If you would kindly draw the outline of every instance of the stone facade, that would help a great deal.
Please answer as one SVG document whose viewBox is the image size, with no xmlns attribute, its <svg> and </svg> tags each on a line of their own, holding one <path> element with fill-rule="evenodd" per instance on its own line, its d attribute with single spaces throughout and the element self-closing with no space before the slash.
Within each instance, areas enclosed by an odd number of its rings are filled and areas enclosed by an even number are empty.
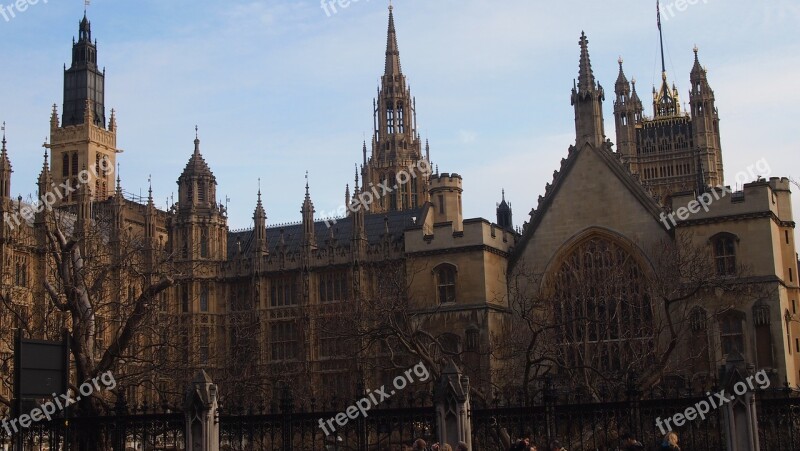
<svg viewBox="0 0 800 451">
<path fill-rule="evenodd" d="M 339 316 L 355 315 L 362 300 L 382 297 L 388 272 L 400 268 L 409 313 L 450 357 L 458 356 L 475 388 L 489 394 L 497 372 L 507 366 L 492 351 L 513 310 L 509 304 L 510 277 L 522 268 L 546 279 L 571 274 L 612 274 L 613 262 L 604 269 L 570 266 L 579 252 L 614 250 L 642 282 L 642 292 L 627 297 L 652 310 L 643 317 L 613 315 L 614 327 L 629 328 L 632 322 L 659 322 L 659 313 L 645 282 L 658 279 L 657 250 L 664 243 L 703 249 L 724 278 L 732 266 L 747 268 L 735 280 L 769 294 L 730 298 L 705 291 L 680 317 L 681 341 L 665 372 L 691 380 L 711 377 L 730 346 L 741 344 L 744 357 L 796 386 L 800 380 L 800 332 L 796 309 L 800 299 L 789 185 L 786 179 L 757 180 L 725 198 L 713 198 L 723 184 L 718 115 L 706 75 L 696 58 L 692 75 L 691 114 L 681 114 L 676 93 L 664 83 L 654 96 L 655 118 L 647 119 L 637 95 L 622 71 L 616 85 L 615 117 L 619 149 L 606 139 L 602 111 L 604 92 L 592 72 L 586 35 L 580 39 L 580 74 L 572 92 L 577 138 L 521 231 L 515 231 L 504 192 L 495 221 L 463 218 L 462 195 L 468 184 L 459 174 L 431 172 L 429 145 L 423 148 L 416 126 L 415 104 L 402 73 L 393 14 L 390 9 L 385 70 L 374 113 L 375 127 L 370 156 L 364 142 L 361 168 L 357 168 L 353 192 L 346 188 L 349 215 L 334 222 L 316 220 L 309 184 L 301 204 L 301 222 L 271 227 L 259 191 L 253 217 L 253 230 L 229 231 L 225 208 L 216 202 L 217 179 L 202 156 L 199 137 L 178 183 L 178 201 L 165 212 L 155 207 L 151 199 L 126 197 L 118 177 L 115 191 L 111 187 L 116 160 L 116 122 L 113 112 L 106 127 L 101 89 L 83 93 L 64 89 L 69 118 L 51 114 L 51 138 L 39 182 L 40 197 L 55 185 L 75 186 L 76 168 L 96 168 L 86 190 L 60 200 L 56 207 L 80 219 L 104 213 L 114 218 L 113 229 L 143 236 L 171 257 L 184 276 L 162 298 L 185 332 L 176 354 L 187 367 L 179 388 L 201 369 L 218 383 L 259 379 L 263 393 L 245 393 L 245 397 L 265 397 L 287 383 L 320 400 L 334 392 L 344 397 L 356 390 L 356 371 L 361 371 L 366 384 L 381 383 L 391 372 L 371 363 L 385 357 L 380 350 L 343 348 L 341 338 L 326 332 L 326 325 Z M 37 215 L 19 215 L 27 204 L 9 197 L 11 168 L 4 136 L 0 166 L 0 206 L 5 219 L 0 234 L 3 291 L 13 294 L 16 321 L 32 321 L 34 330 L 48 330 L 44 321 L 29 314 L 44 297 L 36 281 L 48 276 L 45 240 Z M 85 76 L 104 83 L 96 69 L 96 48 L 81 39 L 73 51 L 74 63 L 64 82 Z M 669 222 L 667 215 L 703 195 L 710 196 L 709 209 Z M 174 382 L 173 375 L 154 376 L 149 384 L 131 388 L 130 395 L 156 398 L 151 392 Z M 664 337 L 635 326 L 637 343 L 656 346 Z M 630 352 L 620 344 L 594 339 L 596 352 Z M 543 318 L 567 314 L 553 305 L 542 310 Z M 81 36 L 91 36 L 90 24 L 85 17 L 80 26 Z M 569 286 L 555 296 L 569 304 Z M 375 187 L 391 185 L 391 194 L 380 195 Z M 3 359 L 10 360 L 8 340 L 4 341 Z M 135 286 L 121 280 L 120 292 Z M 79 59 L 89 51 L 90 65 Z M 623 365 L 608 358 L 609 368 Z M 76 119 L 80 100 L 83 120 Z M 13 319 L 5 312 L 4 325 Z"/>
</svg>

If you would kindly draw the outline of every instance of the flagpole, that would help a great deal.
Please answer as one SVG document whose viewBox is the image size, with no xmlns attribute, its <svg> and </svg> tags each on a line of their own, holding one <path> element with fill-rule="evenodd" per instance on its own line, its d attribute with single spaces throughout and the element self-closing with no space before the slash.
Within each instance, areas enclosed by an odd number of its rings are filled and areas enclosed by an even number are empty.
<svg viewBox="0 0 800 451">
<path fill-rule="evenodd" d="M 661 55 L 662 69 L 662 76 L 666 76 L 665 60 L 662 28 L 660 10 L 660 0 L 657 0 L 657 20 L 659 32 L 660 42 Z"/>
</svg>

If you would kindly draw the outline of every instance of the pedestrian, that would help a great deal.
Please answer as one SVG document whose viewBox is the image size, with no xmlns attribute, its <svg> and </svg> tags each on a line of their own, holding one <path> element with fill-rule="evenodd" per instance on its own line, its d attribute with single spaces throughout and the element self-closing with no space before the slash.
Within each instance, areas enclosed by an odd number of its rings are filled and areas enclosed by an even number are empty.
<svg viewBox="0 0 800 451">
<path fill-rule="evenodd" d="M 437 442 L 431 445 L 431 451 L 440 451 L 440 444 Z"/>
<path fill-rule="evenodd" d="M 441 451 L 453 451 L 451 446 L 448 444 L 444 444 L 442 447 Z"/>
<path fill-rule="evenodd" d="M 422 438 L 418 439 L 414 442 L 413 451 L 426 451 L 427 447 L 426 443 Z"/>
<path fill-rule="evenodd" d="M 660 450 L 663 451 L 680 451 L 680 448 L 678 444 L 679 438 L 678 440 L 678 435 L 674 432 L 668 432 L 664 437 Z"/>
<path fill-rule="evenodd" d="M 566 451 L 565 448 L 563 448 L 561 444 L 558 440 L 555 440 L 551 442 L 550 447 L 551 451 Z"/>
<path fill-rule="evenodd" d="M 621 435 L 620 438 L 622 442 L 621 450 L 626 451 L 644 451 L 645 447 L 637 440 L 634 437 L 630 432 L 626 432 Z"/>
<path fill-rule="evenodd" d="M 466 443 L 462 441 L 459 441 L 457 447 L 456 446 L 456 451 L 469 451 L 468 447 Z"/>
</svg>

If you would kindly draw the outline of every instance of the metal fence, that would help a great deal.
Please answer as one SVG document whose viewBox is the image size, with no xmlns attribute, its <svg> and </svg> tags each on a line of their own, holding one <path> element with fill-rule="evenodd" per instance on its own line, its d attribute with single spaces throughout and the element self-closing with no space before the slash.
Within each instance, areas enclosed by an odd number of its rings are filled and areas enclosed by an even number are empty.
<svg viewBox="0 0 800 451">
<path fill-rule="evenodd" d="M 474 451 L 503 451 L 503 435 L 515 438 L 530 434 L 541 450 L 552 439 L 558 439 L 570 451 L 617 450 L 621 431 L 631 431 L 649 448 L 660 440 L 662 433 L 656 425 L 656 419 L 669 417 L 704 399 L 706 395 L 675 391 L 642 394 L 634 392 L 612 394 L 598 402 L 582 402 L 580 394 L 547 392 L 532 400 L 496 398 L 484 403 L 474 399 L 470 415 Z M 408 399 L 368 411 L 368 415 L 349 418 L 343 427 L 336 423 L 336 416 L 346 412 L 347 405 L 295 405 L 287 398 L 271 408 L 254 407 L 232 410 L 220 409 L 218 415 L 221 449 L 233 451 L 267 450 L 318 451 L 344 450 L 371 451 L 399 451 L 418 437 L 431 442 L 437 436 L 435 415 L 430 396 Z M 110 415 L 100 417 L 63 419 L 36 423 L 22 433 L 23 450 L 84 450 L 145 451 L 185 449 L 185 418 L 183 414 L 149 406 L 128 409 L 119 405 Z M 772 451 L 792 451 L 800 449 L 800 396 L 794 391 L 783 389 L 759 393 L 757 399 L 760 447 Z M 677 429 L 684 450 L 725 450 L 723 414 L 718 409 Z M 0 448 L 12 451 L 15 437 L 0 426 Z M 320 419 L 324 425 L 329 418 L 337 430 L 328 435 L 320 427 Z M 91 441 L 98 443 L 93 448 L 87 444 Z"/>
</svg>

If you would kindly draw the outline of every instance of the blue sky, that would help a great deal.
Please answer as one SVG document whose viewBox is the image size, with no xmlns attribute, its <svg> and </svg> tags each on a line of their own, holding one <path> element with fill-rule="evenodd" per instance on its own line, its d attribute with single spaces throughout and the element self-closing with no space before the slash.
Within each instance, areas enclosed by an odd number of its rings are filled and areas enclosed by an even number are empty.
<svg viewBox="0 0 800 451">
<path fill-rule="evenodd" d="M 360 0 L 328 16 L 317 1 L 94 0 L 88 11 L 94 37 L 99 43 L 99 63 L 107 68 L 106 105 L 118 111 L 121 174 L 126 191 L 146 192 L 149 174 L 159 206 L 164 207 L 193 148 L 194 126 L 199 124 L 202 152 L 218 179 L 218 197 L 229 196 L 230 228 L 251 226 L 259 176 L 270 224 L 300 220 L 305 170 L 309 170 L 312 197 L 318 212 L 332 212 L 343 203 L 346 182 L 352 184 L 354 163 L 360 161 L 361 142 L 372 127 L 372 102 L 383 67 L 387 16 L 386 0 Z M 430 140 L 432 160 L 443 171 L 463 174 L 465 216 L 492 218 L 503 187 L 514 209 L 516 225 L 522 224 L 574 139 L 574 114 L 568 97 L 577 74 L 580 32 L 587 32 L 595 75 L 606 89 L 606 134 L 615 141 L 611 112 L 618 57 L 624 57 L 627 76 L 636 78 L 644 101 L 660 75 L 654 0 L 577 1 L 485 0 L 394 0 L 402 66 L 416 98 L 420 133 Z M 765 157 L 774 175 L 800 177 L 796 116 L 800 93 L 796 86 L 800 66 L 797 24 L 800 20 L 800 4 L 795 0 L 697 0 L 679 12 L 677 0 L 662 2 L 668 75 L 686 101 L 695 43 L 715 91 L 720 112 L 726 181 L 732 185 L 735 175 Z M 0 16 L 2 51 L 0 118 L 8 123 L 9 148 L 15 172 L 11 191 L 25 195 L 35 190 L 52 103 L 62 104 L 62 74 L 84 8 L 81 0 L 40 1 L 7 22 Z M 795 194 L 794 211 L 800 216 L 800 193 Z"/>
</svg>

